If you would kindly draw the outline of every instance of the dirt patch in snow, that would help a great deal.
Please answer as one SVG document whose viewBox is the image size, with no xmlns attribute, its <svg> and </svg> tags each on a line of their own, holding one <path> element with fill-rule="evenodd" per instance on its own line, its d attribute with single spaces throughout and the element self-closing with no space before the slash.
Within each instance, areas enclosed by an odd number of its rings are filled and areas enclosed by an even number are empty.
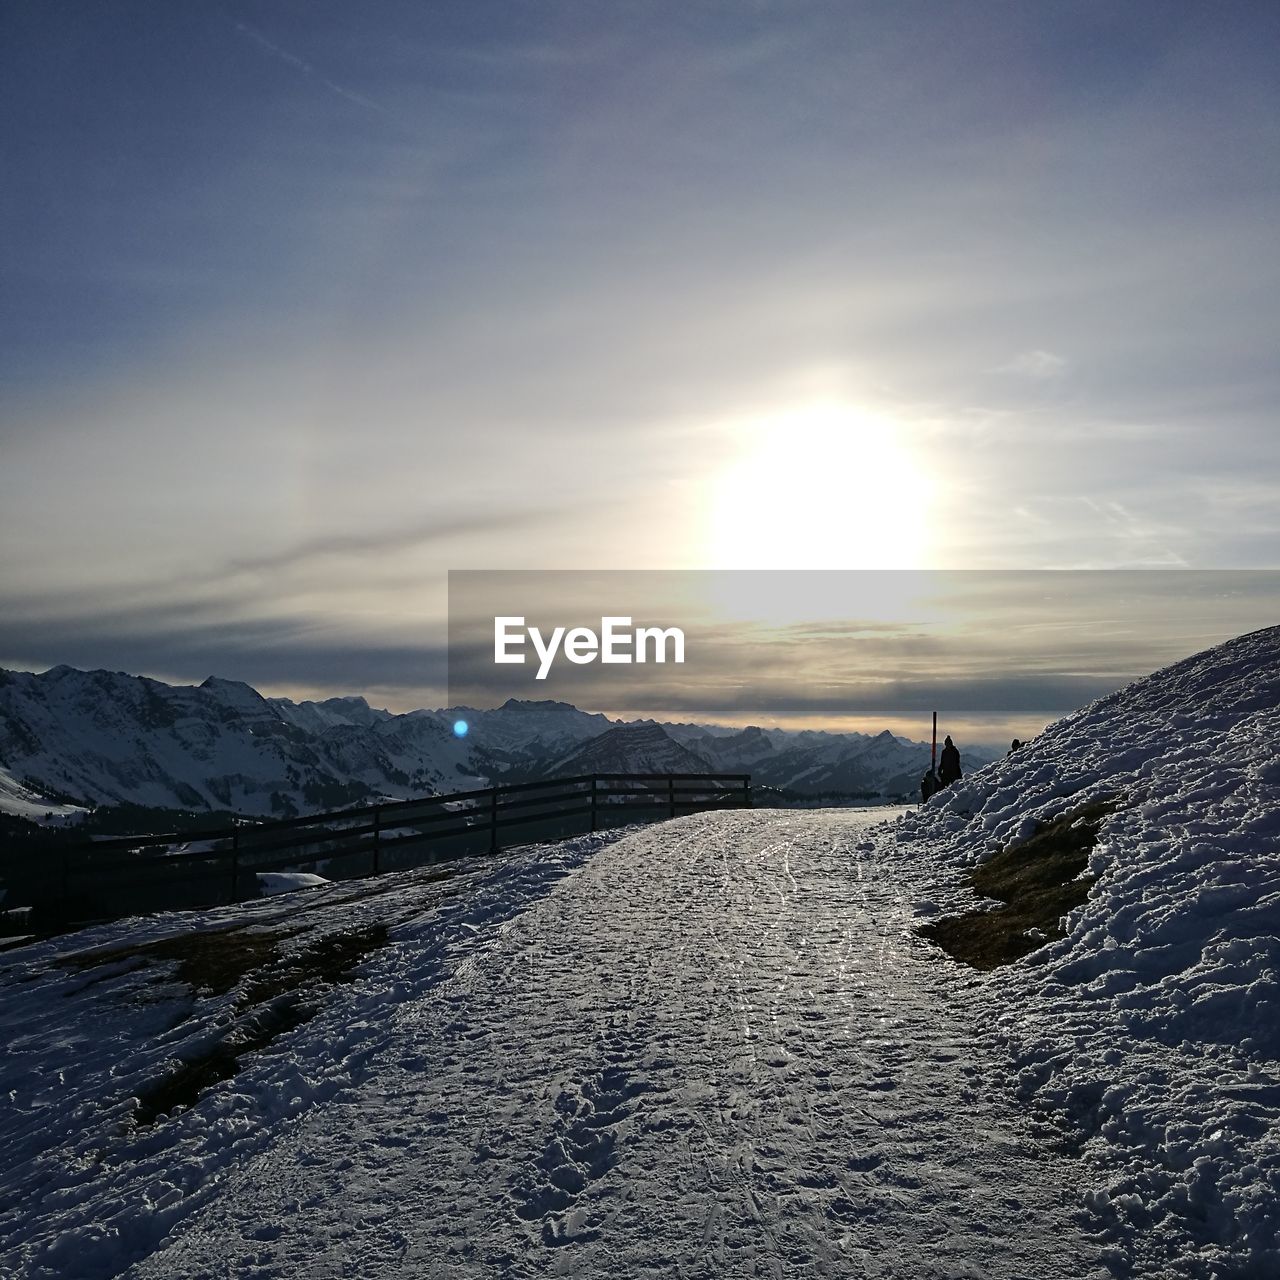
<svg viewBox="0 0 1280 1280">
<path fill-rule="evenodd" d="M 980 909 L 925 924 L 919 933 L 935 942 L 954 958 L 977 969 L 989 970 L 1018 959 L 1050 941 L 1063 937 L 1060 921 L 1070 910 L 1086 901 L 1094 880 L 1084 875 L 1103 820 L 1118 808 L 1119 798 L 1111 797 L 1081 806 L 1040 827 L 1028 840 L 1001 852 L 969 873 L 970 884 L 979 895 L 1005 903 L 996 909 Z"/>
<path fill-rule="evenodd" d="M 262 1049 L 282 1034 L 307 1022 L 320 1008 L 320 989 L 350 980 L 354 968 L 369 952 L 386 944 L 389 935 L 386 925 L 380 922 L 367 927 L 329 934 L 311 941 L 299 951 L 283 956 L 274 953 L 242 986 L 236 998 L 237 1018 L 225 1035 L 195 1057 L 180 1062 L 174 1070 L 141 1092 L 134 1122 L 141 1128 L 192 1104 L 209 1087 L 238 1073 L 242 1056 Z M 232 955 L 244 954 L 233 946 Z"/>
<path fill-rule="evenodd" d="M 368 953 L 388 943 L 388 925 L 378 922 L 368 926 L 322 934 L 289 951 L 281 947 L 298 930 L 269 930 L 240 927 L 205 930 L 134 945 L 82 953 L 61 958 L 62 966 L 80 970 L 98 969 L 91 983 L 158 962 L 174 963 L 156 981 L 183 983 L 203 997 L 215 997 L 235 991 L 232 1022 L 217 1039 L 177 1062 L 167 1073 L 141 1090 L 133 1119 L 140 1128 L 193 1104 L 206 1089 L 237 1074 L 244 1056 L 264 1048 L 282 1034 L 307 1022 L 321 1007 L 324 989 L 349 981 L 356 966 Z"/>
<path fill-rule="evenodd" d="M 124 971 L 143 968 L 158 962 L 177 965 L 174 971 L 167 970 L 155 980 L 162 982 L 176 980 L 190 986 L 194 992 L 207 996 L 224 994 L 234 989 L 247 975 L 275 958 L 279 941 L 286 933 L 237 926 L 195 931 L 152 941 L 74 953 L 60 957 L 55 963 L 75 971 L 99 971 L 92 981 L 103 981 Z"/>
</svg>

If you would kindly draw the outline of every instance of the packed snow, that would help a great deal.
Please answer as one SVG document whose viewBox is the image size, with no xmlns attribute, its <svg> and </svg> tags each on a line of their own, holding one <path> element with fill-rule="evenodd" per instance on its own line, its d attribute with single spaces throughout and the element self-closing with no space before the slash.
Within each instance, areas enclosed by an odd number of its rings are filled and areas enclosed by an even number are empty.
<svg viewBox="0 0 1280 1280">
<path fill-rule="evenodd" d="M 758 1276 L 1236 1278 L 1279 1275 L 1280 1115 L 1280 771 L 1269 751 L 1280 727 L 1280 628 L 1246 637 L 1152 676 L 1061 721 L 1026 747 L 889 823 L 883 811 L 725 811 L 203 912 L 126 921 L 20 947 L 0 957 L 1 1086 L 10 1102 L 0 1119 L 0 1273 L 25 1277 L 380 1276 Z M 916 932 L 919 922 L 976 905 L 965 870 L 1101 796 L 1117 801 L 1090 856 L 1091 896 L 1065 920 L 1066 936 L 1001 969 L 979 974 L 952 961 Z"/>
<path fill-rule="evenodd" d="M 972 1019 L 975 978 L 946 965 L 911 931 L 914 870 L 871 837 L 884 813 L 739 811 L 691 816 L 614 837 L 597 836 L 401 876 L 315 889 L 299 898 L 102 928 L 9 954 L 4 980 L 6 1200 L 15 1206 L 0 1241 L 0 1266 L 24 1277 L 418 1275 L 864 1275 L 892 1277 L 1089 1275 L 1097 1252 L 1081 1228 L 1074 1161 L 1037 1145 L 1018 1103 L 993 1087 L 999 1056 Z M 255 1052 L 178 1114 L 140 1121 L 149 1087 L 270 1011 L 244 996 L 252 977 L 222 994 L 196 995 L 176 978 L 176 951 L 139 958 L 147 943 L 231 925 L 296 957 L 320 936 L 352 936 L 378 922 L 388 925 L 387 943 L 368 951 L 348 984 L 314 991 L 315 1015 Z"/>
</svg>

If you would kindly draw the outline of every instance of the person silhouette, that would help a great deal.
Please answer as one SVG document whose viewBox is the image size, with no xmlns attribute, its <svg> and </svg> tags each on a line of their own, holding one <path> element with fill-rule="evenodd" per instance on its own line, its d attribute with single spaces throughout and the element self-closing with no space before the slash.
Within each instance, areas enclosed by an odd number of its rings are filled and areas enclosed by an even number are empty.
<svg viewBox="0 0 1280 1280">
<path fill-rule="evenodd" d="M 949 734 L 944 741 L 944 746 L 940 756 L 938 773 L 940 788 L 946 788 L 963 776 L 960 761 L 960 755 Z"/>
<path fill-rule="evenodd" d="M 935 792 L 939 790 L 941 785 L 932 767 L 926 772 L 921 781 L 920 787 L 921 793 L 921 803 L 925 804 Z"/>
</svg>

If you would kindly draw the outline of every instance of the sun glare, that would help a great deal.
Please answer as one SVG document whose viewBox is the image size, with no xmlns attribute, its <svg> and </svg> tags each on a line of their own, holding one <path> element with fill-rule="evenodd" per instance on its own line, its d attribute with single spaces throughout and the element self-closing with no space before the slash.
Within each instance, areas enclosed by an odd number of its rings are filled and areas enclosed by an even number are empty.
<svg viewBox="0 0 1280 1280">
<path fill-rule="evenodd" d="M 919 569 L 930 561 L 929 510 L 933 487 L 927 471 L 918 463 L 894 422 L 842 405 L 820 405 L 743 424 L 736 432 L 743 451 L 716 478 L 709 508 L 708 549 L 711 566 L 726 569 Z"/>
</svg>

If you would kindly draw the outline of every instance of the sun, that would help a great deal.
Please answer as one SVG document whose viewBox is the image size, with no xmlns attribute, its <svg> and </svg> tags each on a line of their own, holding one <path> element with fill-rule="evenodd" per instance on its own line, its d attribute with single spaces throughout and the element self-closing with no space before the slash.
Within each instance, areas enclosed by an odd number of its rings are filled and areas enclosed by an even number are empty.
<svg viewBox="0 0 1280 1280">
<path fill-rule="evenodd" d="M 929 473 L 910 448 L 902 428 L 890 420 L 845 405 L 821 404 L 740 424 L 732 430 L 741 452 L 714 479 L 707 511 L 708 562 L 717 569 L 920 569 L 932 562 L 929 516 L 934 487 Z"/>
</svg>

